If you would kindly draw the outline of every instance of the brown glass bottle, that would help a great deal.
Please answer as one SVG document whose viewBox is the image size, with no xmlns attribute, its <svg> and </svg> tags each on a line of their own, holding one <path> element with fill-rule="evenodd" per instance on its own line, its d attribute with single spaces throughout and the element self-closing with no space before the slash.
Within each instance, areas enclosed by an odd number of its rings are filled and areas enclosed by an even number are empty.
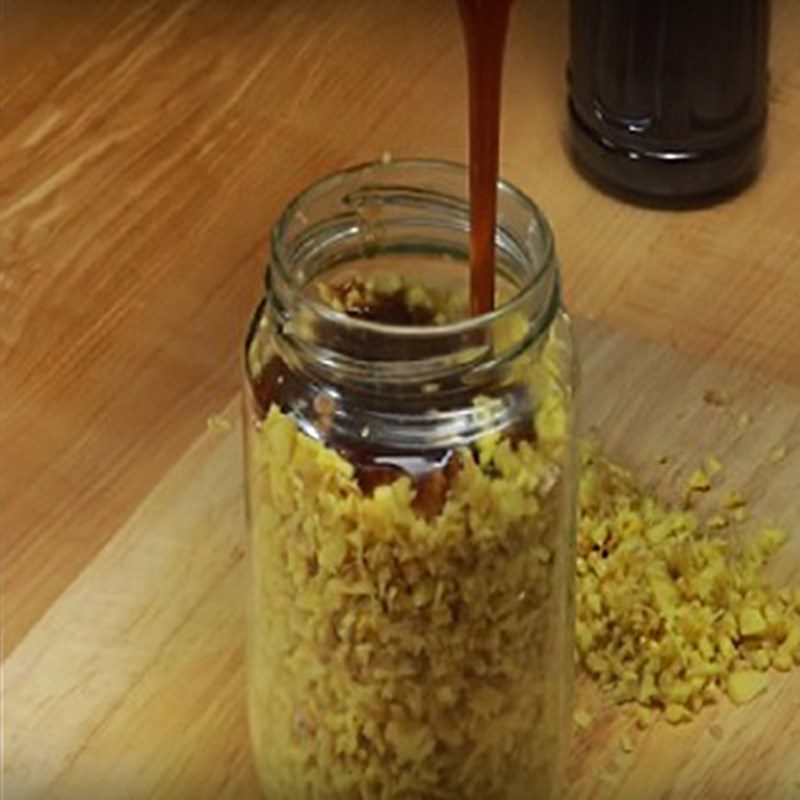
<svg viewBox="0 0 800 800">
<path fill-rule="evenodd" d="M 571 0 L 569 83 L 570 148 L 579 167 L 601 186 L 635 201 L 687 205 L 708 202 L 743 188 L 758 174 L 767 110 L 769 0 Z"/>
</svg>

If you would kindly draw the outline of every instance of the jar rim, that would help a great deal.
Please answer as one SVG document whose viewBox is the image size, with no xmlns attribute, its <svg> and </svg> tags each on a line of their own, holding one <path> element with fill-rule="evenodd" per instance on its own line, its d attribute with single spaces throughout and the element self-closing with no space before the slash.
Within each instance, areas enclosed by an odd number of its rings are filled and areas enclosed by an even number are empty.
<svg viewBox="0 0 800 800">
<path fill-rule="evenodd" d="M 560 281 L 554 251 L 554 240 L 551 228 L 545 216 L 535 202 L 510 181 L 498 178 L 498 194 L 505 194 L 533 220 L 541 235 L 543 244 L 540 264 L 510 298 L 483 314 L 435 325 L 410 325 L 381 322 L 352 317 L 308 295 L 298 298 L 318 319 L 356 331 L 413 338 L 422 337 L 467 335 L 474 331 L 487 327 L 513 314 L 528 303 L 546 278 L 556 272 L 553 289 L 557 296 L 560 290 Z M 287 203 L 271 234 L 271 261 L 265 270 L 265 288 L 270 291 L 270 272 L 287 290 L 294 291 L 304 288 L 297 283 L 292 271 L 286 245 L 290 226 L 304 205 L 325 194 L 338 184 L 361 174 L 367 175 L 378 172 L 382 177 L 408 169 L 444 172 L 467 179 L 469 169 L 463 163 L 441 159 L 408 158 L 365 162 L 338 170 L 314 181 Z M 540 331 L 548 326 L 550 319 L 544 319 Z"/>
</svg>

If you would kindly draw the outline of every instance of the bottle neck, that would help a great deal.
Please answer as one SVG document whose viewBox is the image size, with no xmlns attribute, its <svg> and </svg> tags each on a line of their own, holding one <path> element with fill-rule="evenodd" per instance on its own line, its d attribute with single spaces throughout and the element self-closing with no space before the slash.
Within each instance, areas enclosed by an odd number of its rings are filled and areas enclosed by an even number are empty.
<svg viewBox="0 0 800 800">
<path fill-rule="evenodd" d="M 499 189 L 497 260 L 500 282 L 508 290 L 496 309 L 488 314 L 435 325 L 399 325 L 354 318 L 323 303 L 308 286 L 351 265 L 369 267 L 389 263 L 400 272 L 418 270 L 420 261 L 431 264 L 425 280 L 440 266 L 453 276 L 453 292 L 468 285 L 469 233 L 469 207 L 466 195 L 466 169 L 452 163 L 415 161 L 365 165 L 320 181 L 289 205 L 274 232 L 271 264 L 267 271 L 265 314 L 274 345 L 284 360 L 324 382 L 360 392 L 416 398 L 445 387 L 474 387 L 497 380 L 516 358 L 542 338 L 560 308 L 560 277 L 549 228 L 536 207 L 511 185 L 501 182 Z"/>
</svg>

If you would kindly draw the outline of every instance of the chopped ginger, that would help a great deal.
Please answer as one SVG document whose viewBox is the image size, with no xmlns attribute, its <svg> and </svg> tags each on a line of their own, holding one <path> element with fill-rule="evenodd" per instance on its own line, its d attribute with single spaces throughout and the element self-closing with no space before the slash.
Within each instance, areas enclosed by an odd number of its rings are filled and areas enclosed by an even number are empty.
<svg viewBox="0 0 800 800">
<path fill-rule="evenodd" d="M 594 719 L 592 714 L 582 709 L 576 709 L 573 714 L 573 722 L 575 726 L 582 730 L 588 730 L 593 723 Z"/>
<path fill-rule="evenodd" d="M 639 728 L 644 729 L 651 725 L 653 718 L 653 714 L 652 710 L 644 706 L 638 706 L 636 710 L 636 723 Z"/>
<path fill-rule="evenodd" d="M 666 721 L 671 724 L 676 725 L 681 723 L 690 721 L 693 715 L 687 708 L 682 705 L 675 704 L 671 704 L 666 707 L 665 714 Z"/>
<path fill-rule="evenodd" d="M 710 480 L 706 472 L 701 469 L 697 469 L 691 476 L 689 480 L 689 487 L 695 491 L 705 492 L 711 489 L 711 485 Z"/>
<path fill-rule="evenodd" d="M 722 503 L 723 508 L 729 510 L 744 507 L 747 502 L 742 492 L 735 490 L 729 490 L 724 496 Z"/>
<path fill-rule="evenodd" d="M 766 622 L 762 613 L 758 608 L 746 607 L 739 613 L 739 626 L 742 636 L 751 636 L 763 634 L 767 628 Z"/>
<path fill-rule="evenodd" d="M 730 698 L 735 704 L 740 705 L 748 703 L 761 693 L 765 691 L 768 685 L 768 678 L 765 673 L 757 670 L 747 669 L 734 671 L 730 676 L 728 682 L 728 694 Z"/>
<path fill-rule="evenodd" d="M 640 710 L 663 709 L 666 720 L 674 725 L 692 719 L 704 706 L 718 702 L 726 692 L 736 702 L 746 702 L 766 688 L 766 669 L 790 670 L 800 659 L 800 592 L 792 588 L 777 590 L 768 585 L 762 572 L 766 561 L 787 539 L 786 531 L 767 525 L 741 548 L 720 531 L 737 512 L 746 512 L 746 501 L 740 491 L 728 492 L 724 504 L 727 513 L 712 515 L 704 526 L 697 514 L 672 508 L 640 489 L 632 475 L 607 461 L 594 446 L 584 446 L 580 488 L 578 551 L 585 567 L 578 570 L 576 643 L 580 664 L 618 703 L 635 702 Z M 692 482 L 703 487 L 705 474 Z"/>
<path fill-rule="evenodd" d="M 748 512 L 746 507 L 742 506 L 734 509 L 731 513 L 731 518 L 734 522 L 741 523 L 747 520 L 749 516 Z"/>
<path fill-rule="evenodd" d="M 521 441 L 490 434 L 453 453 L 451 467 L 433 469 L 421 479 L 402 473 L 365 490 L 358 479 L 358 463 L 307 434 L 291 415 L 272 402 L 263 418 L 248 429 L 255 612 L 252 618 L 250 658 L 250 703 L 256 759 L 265 795 L 277 797 L 440 797 L 475 798 L 544 796 L 557 760 L 552 719 L 560 703 L 565 614 L 573 575 L 569 569 L 563 471 L 569 430 L 553 337 L 525 364 L 525 377 L 536 382 L 537 405 L 530 421 L 537 434 Z M 333 399 L 320 393 L 311 405 L 323 430 L 336 417 Z M 387 290 L 353 283 L 342 303 L 361 302 L 361 293 Z M 422 314 L 426 298 L 403 285 L 406 303 Z"/>
</svg>

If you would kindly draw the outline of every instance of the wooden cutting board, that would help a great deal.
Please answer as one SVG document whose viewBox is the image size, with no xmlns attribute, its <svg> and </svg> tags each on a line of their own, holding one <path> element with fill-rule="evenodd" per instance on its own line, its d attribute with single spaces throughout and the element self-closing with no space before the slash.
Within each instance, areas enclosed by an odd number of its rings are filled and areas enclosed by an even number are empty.
<svg viewBox="0 0 800 800">
<path fill-rule="evenodd" d="M 40 797 L 115 800 L 119 798 L 256 798 L 258 794 L 249 754 L 244 703 L 243 602 L 246 582 L 238 399 L 224 411 L 232 426 L 227 432 L 206 429 L 139 508 L 10 655 L 5 664 L 5 784 L 8 799 Z M 646 481 L 667 495 L 677 495 L 681 479 L 710 451 L 726 464 L 725 485 L 747 493 L 755 517 L 769 518 L 790 528 L 790 540 L 775 559 L 771 575 L 778 581 L 800 582 L 800 391 L 708 362 L 695 362 L 664 347 L 633 339 L 586 322 L 579 326 L 583 366 L 582 425 L 598 427 L 612 457 L 637 469 Z M 800 668 L 788 674 L 772 673 L 769 691 L 748 706 L 736 708 L 727 703 L 706 711 L 691 723 L 674 728 L 662 722 L 634 735 L 634 753 L 620 750 L 620 734 L 630 728 L 626 711 L 610 706 L 582 679 L 578 702 L 597 711 L 597 725 L 574 741 L 570 798 L 800 798 Z M 728 393 L 732 403 L 723 409 L 703 401 L 707 389 Z M 769 456 L 778 445 L 787 447 L 786 458 L 773 464 Z M 667 467 L 656 464 L 661 454 L 673 456 Z"/>
</svg>

